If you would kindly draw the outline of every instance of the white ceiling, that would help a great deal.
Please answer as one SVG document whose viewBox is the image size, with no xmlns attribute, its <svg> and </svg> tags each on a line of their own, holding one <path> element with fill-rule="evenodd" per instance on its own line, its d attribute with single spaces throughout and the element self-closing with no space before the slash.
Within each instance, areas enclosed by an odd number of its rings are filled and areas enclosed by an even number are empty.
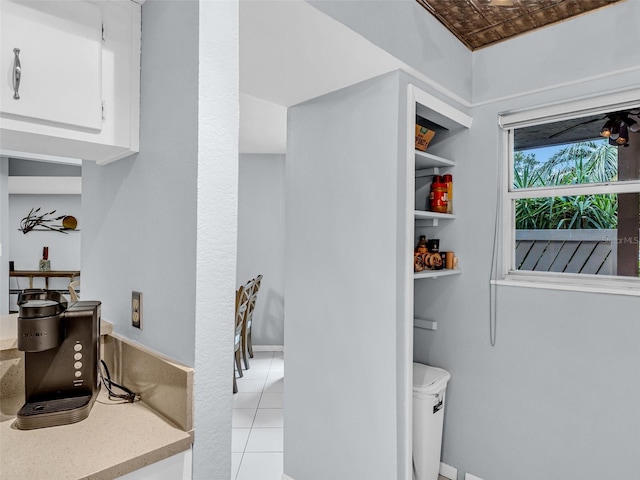
<svg viewBox="0 0 640 480">
<path fill-rule="evenodd" d="M 301 0 L 240 0 L 240 153 L 284 153 L 286 149 L 286 108 L 299 103 L 399 68 L 411 71 L 406 65 L 353 31 Z"/>
</svg>

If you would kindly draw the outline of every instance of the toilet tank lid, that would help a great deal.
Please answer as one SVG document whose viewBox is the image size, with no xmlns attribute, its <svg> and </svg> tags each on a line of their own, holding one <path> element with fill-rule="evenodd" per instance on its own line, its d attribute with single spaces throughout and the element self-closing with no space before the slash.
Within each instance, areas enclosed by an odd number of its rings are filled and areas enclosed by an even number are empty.
<svg viewBox="0 0 640 480">
<path fill-rule="evenodd" d="M 448 382 L 451 377 L 450 373 L 443 369 L 418 363 L 413 363 L 413 391 L 416 392 L 428 394 L 436 394 L 446 388 Z"/>
</svg>

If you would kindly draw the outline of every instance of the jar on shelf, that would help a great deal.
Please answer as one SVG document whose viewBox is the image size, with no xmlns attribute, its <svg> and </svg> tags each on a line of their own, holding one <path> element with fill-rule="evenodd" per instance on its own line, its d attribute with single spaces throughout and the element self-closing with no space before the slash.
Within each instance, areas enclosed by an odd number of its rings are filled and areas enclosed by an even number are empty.
<svg viewBox="0 0 640 480">
<path fill-rule="evenodd" d="M 453 183 L 451 174 L 445 174 L 443 177 L 443 183 L 445 183 L 447 187 L 447 213 L 452 214 L 453 212 Z"/>
<path fill-rule="evenodd" d="M 424 235 L 420 235 L 420 238 L 413 253 L 413 272 L 420 272 L 425 269 L 424 258 L 427 253 L 427 237 Z"/>
<path fill-rule="evenodd" d="M 444 263 L 441 256 L 439 252 L 430 252 L 424 255 L 424 261 L 425 269 L 432 270 L 438 270 L 443 269 Z"/>
<path fill-rule="evenodd" d="M 431 187 L 428 207 L 431 211 L 439 213 L 447 213 L 447 187 L 446 183 L 442 182 L 437 182 L 438 177 L 434 177 L 434 181 L 431 185 Z"/>
<path fill-rule="evenodd" d="M 421 235 L 414 251 L 414 272 L 422 272 L 425 268 L 425 256 L 428 253 L 426 236 Z"/>
</svg>

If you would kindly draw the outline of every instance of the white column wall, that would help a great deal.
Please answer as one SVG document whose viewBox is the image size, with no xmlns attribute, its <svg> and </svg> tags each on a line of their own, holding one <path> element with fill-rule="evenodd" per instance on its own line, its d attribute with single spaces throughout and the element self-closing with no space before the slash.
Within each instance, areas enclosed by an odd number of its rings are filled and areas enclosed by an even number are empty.
<svg viewBox="0 0 640 480">
<path fill-rule="evenodd" d="M 147 0 L 142 7 L 141 108 L 140 154 L 103 166 L 83 162 L 82 298 L 101 300 L 103 317 L 113 323 L 116 332 L 195 368 L 195 438 L 193 464 L 194 479 L 227 480 L 231 469 L 231 433 L 233 322 L 237 222 L 238 102 L 238 5 L 236 1 L 183 1 Z M 143 330 L 131 328 L 130 307 L 132 289 L 143 292 Z"/>
<path fill-rule="evenodd" d="M 323 480 L 328 478 L 382 480 L 398 478 L 397 362 L 397 244 L 399 77 L 397 71 L 289 108 L 286 181 L 285 336 L 287 361 L 284 424 L 285 473 L 294 479 Z"/>
<path fill-rule="evenodd" d="M 229 480 L 231 468 L 231 432 L 235 291 L 237 247 L 238 159 L 239 105 L 239 20 L 237 0 L 218 1 L 201 1 L 199 15 L 199 53 L 198 126 L 197 231 L 195 351 L 195 414 L 196 440 L 194 447 L 194 462 L 193 479 L 198 480 Z"/>
</svg>

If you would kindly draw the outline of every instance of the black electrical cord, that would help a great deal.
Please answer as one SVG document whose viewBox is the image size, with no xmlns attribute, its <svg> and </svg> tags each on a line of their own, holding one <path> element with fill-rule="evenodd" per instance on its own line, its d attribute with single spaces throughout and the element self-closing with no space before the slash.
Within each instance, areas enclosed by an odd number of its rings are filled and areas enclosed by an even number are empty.
<svg viewBox="0 0 640 480">
<path fill-rule="evenodd" d="M 140 399 L 140 395 L 123 386 L 116 383 L 111 380 L 110 373 L 104 360 L 100 360 L 101 367 L 99 372 L 102 382 L 107 390 L 108 394 L 110 400 L 115 399 L 123 399 L 130 403 Z M 125 393 L 117 393 L 113 391 L 112 387 L 119 389 Z M 104 368 L 104 374 L 102 373 Z"/>
</svg>

